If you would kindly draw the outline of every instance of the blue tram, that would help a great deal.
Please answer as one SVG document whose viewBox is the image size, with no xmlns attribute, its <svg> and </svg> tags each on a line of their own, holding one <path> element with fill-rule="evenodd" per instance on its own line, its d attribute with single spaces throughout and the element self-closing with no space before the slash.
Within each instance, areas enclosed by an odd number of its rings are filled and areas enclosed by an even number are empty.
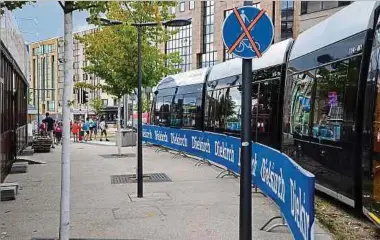
<svg viewBox="0 0 380 240">
<path fill-rule="evenodd" d="M 272 45 L 263 58 L 253 59 L 252 100 L 252 139 L 277 149 L 289 155 L 303 167 L 316 176 L 316 188 L 363 213 L 380 227 L 380 61 L 380 2 L 370 1 L 359 1 L 351 4 L 323 21 L 300 34 L 295 40 L 289 39 Z M 152 108 L 152 124 L 170 127 L 190 128 L 239 136 L 241 127 L 241 59 L 234 59 L 213 66 L 167 77 L 158 84 Z"/>
</svg>

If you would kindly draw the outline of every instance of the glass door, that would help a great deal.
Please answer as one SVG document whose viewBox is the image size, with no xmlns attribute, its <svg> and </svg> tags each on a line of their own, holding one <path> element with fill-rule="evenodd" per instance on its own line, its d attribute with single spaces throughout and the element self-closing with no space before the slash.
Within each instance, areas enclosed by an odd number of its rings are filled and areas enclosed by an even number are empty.
<svg viewBox="0 0 380 240">
<path fill-rule="evenodd" d="M 365 106 L 363 118 L 363 144 L 362 148 L 363 152 L 362 157 L 362 167 L 363 205 L 366 215 L 369 217 L 380 226 L 380 73 L 380 53 L 379 28 L 377 28 L 373 45 L 373 48 L 369 65 L 365 97 Z"/>
<path fill-rule="evenodd" d="M 277 120 L 279 113 L 278 109 L 279 97 L 280 79 L 272 79 L 253 83 L 252 104 L 252 133 L 253 131 L 252 140 L 272 147 L 277 144 L 276 135 L 276 131 L 278 131 L 276 127 Z"/>
</svg>

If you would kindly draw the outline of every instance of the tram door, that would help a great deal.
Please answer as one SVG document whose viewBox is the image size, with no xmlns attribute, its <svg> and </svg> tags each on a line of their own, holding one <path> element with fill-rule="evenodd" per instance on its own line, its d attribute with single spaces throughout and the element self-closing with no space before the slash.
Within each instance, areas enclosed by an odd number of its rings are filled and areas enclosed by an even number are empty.
<svg viewBox="0 0 380 240">
<path fill-rule="evenodd" d="M 367 83 L 365 97 L 365 105 L 363 120 L 363 137 L 362 170 L 363 204 L 365 209 L 369 212 L 368 216 L 380 226 L 380 145 L 380 28 L 378 24 L 375 36 L 369 66 Z"/>
<path fill-rule="evenodd" d="M 274 147 L 279 143 L 279 139 L 277 139 L 278 133 L 275 131 L 280 131 L 276 126 L 278 120 L 279 113 L 279 109 L 280 79 L 272 79 L 270 80 L 266 80 L 253 83 L 252 90 L 252 140 L 269 146 Z"/>
</svg>

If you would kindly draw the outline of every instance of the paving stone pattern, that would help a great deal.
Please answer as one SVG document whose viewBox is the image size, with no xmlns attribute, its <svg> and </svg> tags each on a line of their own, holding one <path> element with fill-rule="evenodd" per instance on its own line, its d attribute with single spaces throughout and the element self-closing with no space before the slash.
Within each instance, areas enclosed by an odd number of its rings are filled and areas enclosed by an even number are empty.
<svg viewBox="0 0 380 240">
<path fill-rule="evenodd" d="M 109 176 L 136 174 L 136 160 L 132 158 L 106 159 L 98 155 L 117 153 L 117 147 L 83 144 L 72 144 L 71 163 L 71 201 L 71 239 L 160 239 L 229 240 L 238 239 L 239 225 L 239 179 L 229 176 L 222 178 L 216 178 L 221 169 L 205 164 L 198 167 L 194 165 L 196 161 L 190 158 L 173 158 L 173 153 L 163 152 L 156 153 L 154 148 L 144 147 L 144 173 L 165 173 L 173 182 L 144 183 L 144 198 L 136 198 L 137 184 L 133 183 L 123 184 L 111 184 Z M 12 174 L 6 178 L 6 182 L 17 182 L 20 187 L 16 200 L 1 202 L 0 215 L 0 239 L 19 240 L 38 238 L 53 239 L 58 237 L 59 227 L 61 145 L 47 153 L 37 153 L 29 158 L 47 163 L 28 165 L 28 173 Z M 284 239 L 291 239 L 288 229 L 283 227 L 268 233 L 259 229 L 268 219 L 279 214 L 277 207 L 267 198 L 259 194 L 252 194 L 253 223 L 252 227 L 253 239 L 267 240 Z M 333 239 L 317 223 L 315 239 Z M 122 153 L 127 154 L 137 153 L 135 147 L 122 148 Z"/>
</svg>

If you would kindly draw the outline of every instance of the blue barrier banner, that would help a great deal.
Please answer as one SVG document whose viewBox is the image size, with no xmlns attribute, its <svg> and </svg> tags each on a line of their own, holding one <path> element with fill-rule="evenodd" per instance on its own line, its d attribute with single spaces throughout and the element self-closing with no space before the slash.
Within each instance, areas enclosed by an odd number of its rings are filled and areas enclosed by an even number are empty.
<svg viewBox="0 0 380 240">
<path fill-rule="evenodd" d="M 314 239 L 314 195 L 315 179 L 313 175 L 300 167 L 289 157 L 276 150 L 262 144 L 254 143 L 252 149 L 253 162 L 252 164 L 253 180 L 254 184 L 273 200 L 275 201 L 287 223 L 295 239 Z"/>
<path fill-rule="evenodd" d="M 252 182 L 276 203 L 288 225 L 291 232 L 295 239 L 314 239 L 314 193 L 315 179 L 313 175 L 300 167 L 292 159 L 278 151 L 267 146 L 257 143 L 252 143 Z M 184 152 L 208 160 L 223 166 L 235 173 L 240 174 L 240 139 L 220 134 L 192 130 L 169 128 L 150 125 L 143 125 L 143 141 L 169 148 L 174 150 Z"/>
</svg>

